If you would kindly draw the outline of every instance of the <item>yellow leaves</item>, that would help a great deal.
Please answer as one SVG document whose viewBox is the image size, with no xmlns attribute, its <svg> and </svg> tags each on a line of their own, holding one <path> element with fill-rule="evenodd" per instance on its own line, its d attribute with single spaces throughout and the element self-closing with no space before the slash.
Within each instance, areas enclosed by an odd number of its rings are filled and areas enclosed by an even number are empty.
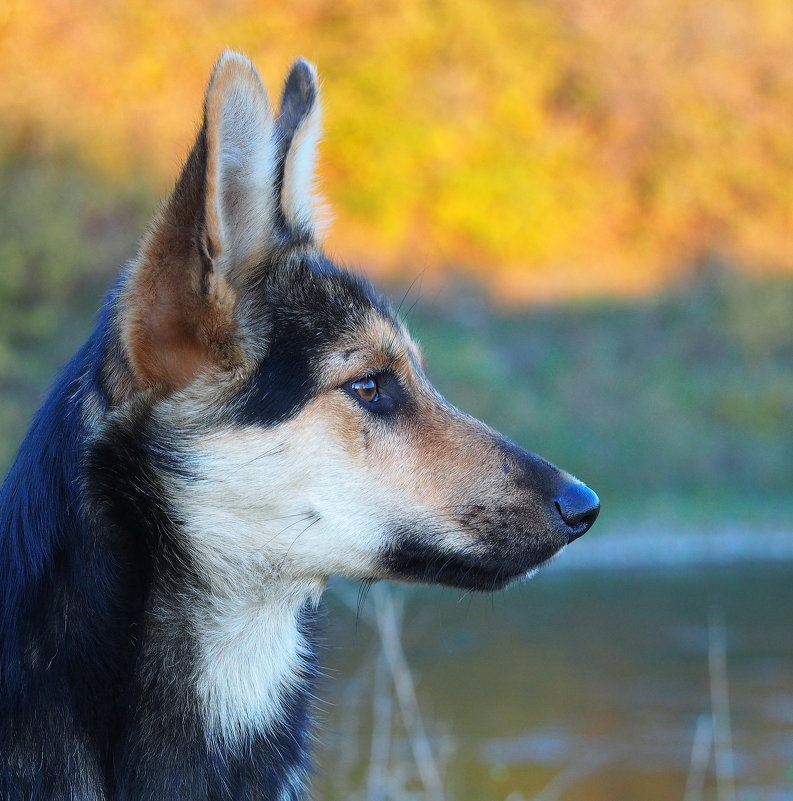
<svg viewBox="0 0 793 801">
<path fill-rule="evenodd" d="M 10 152 L 75 152 L 84 164 L 111 175 L 140 174 L 163 190 L 173 177 L 196 127 L 204 82 L 217 53 L 228 45 L 245 51 L 257 62 L 275 97 L 288 64 L 300 53 L 317 62 L 324 84 L 327 134 L 322 149 L 323 188 L 344 232 L 355 232 L 349 253 L 383 264 L 413 259 L 437 269 L 456 263 L 528 295 L 566 275 L 575 292 L 647 289 L 708 251 L 719 250 L 748 265 L 793 266 L 793 4 L 779 0 L 600 0 L 550 0 L 544 4 L 509 0 L 298 0 L 286 4 L 240 0 L 197 4 L 184 0 L 92 3 L 87 0 L 15 0 L 0 11 L 0 145 Z M 336 249 L 346 256 L 344 240 L 333 238 Z"/>
</svg>

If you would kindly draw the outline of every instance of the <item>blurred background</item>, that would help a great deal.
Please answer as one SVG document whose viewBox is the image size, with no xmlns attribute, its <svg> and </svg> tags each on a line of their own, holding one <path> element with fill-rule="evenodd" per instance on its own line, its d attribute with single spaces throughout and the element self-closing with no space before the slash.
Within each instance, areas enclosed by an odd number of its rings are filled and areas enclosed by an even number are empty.
<svg viewBox="0 0 793 801">
<path fill-rule="evenodd" d="M 229 45 L 253 57 L 274 98 L 295 55 L 315 61 L 323 82 L 326 133 L 321 152 L 321 188 L 334 216 L 327 243 L 331 255 L 366 272 L 395 299 L 426 351 L 430 375 L 450 400 L 585 480 L 601 495 L 603 510 L 597 527 L 533 582 L 490 599 L 441 590 L 375 587 L 369 595 L 342 581 L 330 592 L 327 667 L 315 796 L 326 800 L 568 801 L 767 801 L 793 798 L 793 331 L 793 4 L 785 0 L 293 0 L 289 3 L 81 0 L 5 0 L 0 9 L 0 460 L 5 468 L 55 372 L 87 334 L 104 292 L 174 178 L 197 130 L 204 84 L 220 50 Z"/>
</svg>

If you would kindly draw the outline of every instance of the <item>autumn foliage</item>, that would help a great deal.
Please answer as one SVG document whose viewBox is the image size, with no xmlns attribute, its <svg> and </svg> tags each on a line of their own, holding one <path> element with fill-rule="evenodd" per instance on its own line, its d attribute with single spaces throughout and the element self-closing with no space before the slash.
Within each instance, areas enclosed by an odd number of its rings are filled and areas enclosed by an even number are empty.
<svg viewBox="0 0 793 801">
<path fill-rule="evenodd" d="M 323 190 L 337 217 L 329 245 L 340 256 L 387 269 L 442 271 L 454 267 L 487 276 L 504 298 L 646 291 L 714 255 L 750 270 L 793 270 L 793 3 L 783 0 L 354 0 L 230 1 L 6 0 L 0 8 L 0 148 L 7 156 L 30 155 L 73 159 L 109 178 L 140 176 L 159 192 L 168 186 L 195 131 L 204 83 L 218 51 L 231 45 L 254 58 L 276 97 L 287 67 L 298 53 L 316 62 L 324 82 L 326 139 L 322 152 Z"/>
</svg>

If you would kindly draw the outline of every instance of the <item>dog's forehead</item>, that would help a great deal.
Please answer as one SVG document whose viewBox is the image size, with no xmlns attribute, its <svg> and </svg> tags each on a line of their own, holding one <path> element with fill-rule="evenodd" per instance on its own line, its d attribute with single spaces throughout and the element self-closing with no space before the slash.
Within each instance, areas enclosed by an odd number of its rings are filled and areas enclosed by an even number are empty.
<svg viewBox="0 0 793 801">
<path fill-rule="evenodd" d="M 423 360 L 420 350 L 385 298 L 364 279 L 337 267 L 321 253 L 308 251 L 301 254 L 298 263 L 293 259 L 285 277 L 287 286 L 283 296 L 286 308 L 282 310 L 302 331 L 318 360 L 315 365 L 335 380 L 337 371 L 349 372 L 357 363 L 365 369 L 381 369 L 404 365 L 405 369 L 421 365 Z"/>
<path fill-rule="evenodd" d="M 235 386 L 230 397 L 233 417 L 238 423 L 271 426 L 294 416 L 319 394 L 373 372 L 390 371 L 402 376 L 408 384 L 419 385 L 425 382 L 419 350 L 387 303 L 364 281 L 335 267 L 326 259 L 321 262 L 318 269 L 305 258 L 297 262 L 278 264 L 259 288 L 267 342 L 264 355 L 242 384 Z"/>
<path fill-rule="evenodd" d="M 385 314 L 379 309 L 374 307 L 357 315 L 354 324 L 340 332 L 339 336 L 331 342 L 323 360 L 323 372 L 329 384 L 338 381 L 355 372 L 390 370 L 406 373 L 421 367 L 422 357 L 420 350 L 404 326 L 395 316 Z"/>
</svg>

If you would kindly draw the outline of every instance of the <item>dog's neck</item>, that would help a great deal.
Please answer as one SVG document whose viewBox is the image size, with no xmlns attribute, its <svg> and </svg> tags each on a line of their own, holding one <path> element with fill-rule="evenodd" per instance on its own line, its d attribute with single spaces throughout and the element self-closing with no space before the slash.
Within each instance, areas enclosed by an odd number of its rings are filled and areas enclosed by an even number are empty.
<svg viewBox="0 0 793 801">
<path fill-rule="evenodd" d="M 141 699 L 134 731 L 147 733 L 130 742 L 128 749 L 135 759 L 129 775 L 123 778 L 145 798 L 204 798 L 200 787 L 237 787 L 235 796 L 294 801 L 303 798 L 308 765 L 309 710 L 316 670 L 314 635 L 318 587 L 266 584 L 256 599 L 244 592 L 230 594 L 213 587 L 177 592 L 155 579 L 137 694 Z M 157 784 L 166 775 L 175 783 L 170 794 L 157 795 Z"/>
<path fill-rule="evenodd" d="M 150 543 L 152 577 L 133 695 L 139 699 L 135 731 L 148 733 L 138 738 L 132 786 L 140 786 L 142 798 L 157 790 L 148 777 L 179 776 L 173 797 L 203 797 L 195 788 L 236 783 L 239 795 L 292 801 L 302 797 L 307 770 L 310 705 L 316 671 L 316 621 L 324 580 L 287 575 L 228 547 L 234 534 L 229 523 L 198 512 L 197 501 L 179 485 L 194 485 L 194 477 L 160 460 L 159 450 L 149 448 L 143 458 L 150 486 L 156 487 L 157 509 L 146 511 L 150 489 L 134 497 L 142 521 L 157 520 L 158 530 L 145 533 Z M 141 475 L 135 471 L 113 466 L 118 481 L 124 474 Z M 139 488 L 129 485 L 128 493 L 137 493 Z"/>
<path fill-rule="evenodd" d="M 165 599 L 184 620 L 194 639 L 194 676 L 197 699 L 210 738 L 233 744 L 248 731 L 266 731 L 283 720 L 289 697 L 305 692 L 312 679 L 315 648 L 305 622 L 316 612 L 327 581 L 323 577 L 297 574 L 283 559 L 276 560 L 267 547 L 273 535 L 265 520 L 257 520 L 254 526 L 233 514 L 220 514 L 222 500 L 211 495 L 214 482 L 200 481 L 193 471 L 162 476 L 162 487 L 170 499 L 180 529 L 175 539 L 192 566 L 189 574 L 170 584 L 181 592 L 186 584 L 191 587 L 192 603 L 184 604 L 179 596 Z M 276 532 L 285 526 L 284 520 L 270 521 Z"/>
<path fill-rule="evenodd" d="M 314 645 L 305 624 L 318 606 L 324 583 L 269 580 L 248 593 L 245 587 L 213 587 L 189 612 L 195 639 L 195 666 L 196 690 L 209 737 L 233 742 L 249 731 L 265 731 L 279 724 L 287 713 L 288 699 L 309 690 L 313 677 Z"/>
</svg>

